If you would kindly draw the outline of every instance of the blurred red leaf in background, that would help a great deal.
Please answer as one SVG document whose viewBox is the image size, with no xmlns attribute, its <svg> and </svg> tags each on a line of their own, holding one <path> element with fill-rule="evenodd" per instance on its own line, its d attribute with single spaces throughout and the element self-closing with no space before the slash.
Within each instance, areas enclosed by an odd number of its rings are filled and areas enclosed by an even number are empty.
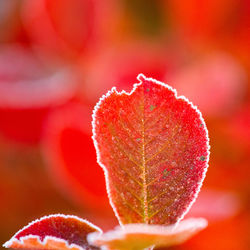
<svg viewBox="0 0 250 250">
<path fill-rule="evenodd" d="M 94 209 L 104 214 L 111 210 L 108 200 L 107 195 L 103 172 L 96 160 L 96 154 L 91 136 L 92 135 L 91 126 L 91 114 L 90 110 L 80 103 L 72 103 L 64 107 L 59 108 L 51 112 L 45 125 L 45 129 L 42 141 L 42 148 L 51 176 L 64 192 L 84 206 Z"/>
<path fill-rule="evenodd" d="M 6 46 L 1 48 L 0 59 L 0 133 L 9 138 L 15 141 L 27 143 L 39 143 L 44 120 L 48 114 L 49 110 L 62 105 L 66 103 L 76 95 L 77 87 L 78 82 L 70 69 L 64 68 L 56 69 L 44 64 L 27 49 L 18 45 Z"/>
<path fill-rule="evenodd" d="M 93 0 L 76 0 L 72 1 L 58 0 L 39 0 L 35 1 L 31 0 L 25 0 L 23 7 L 23 16 L 24 26 L 27 32 L 35 46 L 38 46 L 42 53 L 55 55 L 68 58 L 73 58 L 77 56 L 85 50 L 86 51 L 90 43 L 94 42 L 94 26 L 96 25 L 97 13 L 96 14 L 97 1 Z"/>
<path fill-rule="evenodd" d="M 236 110 L 243 99 L 246 86 L 247 75 L 245 69 L 237 61 L 237 59 L 228 54 L 220 52 L 207 55 L 201 58 L 197 58 L 180 68 L 171 79 L 175 88 L 182 94 L 191 100 L 196 105 L 197 105 L 204 114 L 210 117 L 215 117 L 219 116 L 222 117 L 229 114 L 234 110 Z"/>
</svg>

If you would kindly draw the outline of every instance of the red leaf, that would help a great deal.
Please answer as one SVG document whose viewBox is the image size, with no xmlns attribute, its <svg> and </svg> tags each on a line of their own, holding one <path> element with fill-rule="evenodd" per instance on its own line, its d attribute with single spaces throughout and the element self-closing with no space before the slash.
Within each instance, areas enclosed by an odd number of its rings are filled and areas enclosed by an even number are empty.
<svg viewBox="0 0 250 250">
<path fill-rule="evenodd" d="M 122 227 L 118 227 L 114 230 L 100 235 L 100 234 L 93 233 L 89 234 L 87 238 L 90 244 L 98 246 L 104 246 L 111 250 L 113 249 L 118 250 L 135 249 L 139 250 L 151 247 L 166 247 L 183 243 L 184 242 L 207 226 L 206 220 L 201 218 L 197 219 L 188 219 L 181 222 L 178 226 L 173 225 L 165 226 L 154 225 L 138 224 L 129 224 Z"/>
<path fill-rule="evenodd" d="M 171 80 L 176 88 L 187 97 L 191 99 L 193 103 L 198 105 L 201 111 L 207 115 L 214 117 L 215 116 L 223 116 L 227 115 L 241 103 L 246 86 L 246 73 L 242 65 L 233 57 L 225 53 L 217 53 L 214 55 L 210 55 L 202 58 L 196 59 L 196 63 L 192 63 L 186 67 L 181 69 Z"/>
<path fill-rule="evenodd" d="M 75 216 L 69 216 L 63 215 L 57 214 L 59 215 L 53 215 L 42 217 L 41 219 L 33 221 L 18 232 L 7 242 L 4 245 L 4 247 L 9 248 L 41 249 L 56 249 L 60 250 L 65 249 L 77 250 L 90 249 L 99 249 L 99 248 L 90 246 L 87 242 L 86 239 L 87 234 L 94 232 L 100 234 L 102 231 L 97 227 L 85 220 L 79 218 Z"/>
<path fill-rule="evenodd" d="M 67 193 L 82 205 L 102 211 L 110 211 L 112 214 L 108 201 L 103 173 L 102 169 L 98 165 L 96 161 L 96 153 L 91 138 L 91 112 L 83 105 L 74 103 L 58 109 L 51 113 L 45 127 L 45 132 L 43 137 L 42 146 L 45 158 L 52 176 L 60 187 L 64 194 Z"/>
<path fill-rule="evenodd" d="M 195 217 L 204 216 L 209 222 L 209 223 L 213 222 L 213 223 L 227 219 L 228 219 L 236 215 L 239 211 L 241 207 L 239 198 L 234 194 L 230 192 L 221 191 L 209 189 L 203 189 L 200 193 L 198 198 L 186 217 Z"/>
<path fill-rule="evenodd" d="M 12 45 L 1 48 L 0 59 L 0 132 L 7 138 L 19 142 L 29 144 L 36 144 L 40 142 L 43 123 L 51 109 L 62 105 L 66 103 L 74 97 L 77 91 L 78 81 L 71 70 L 67 69 L 53 70 L 48 70 L 48 65 L 45 67 L 38 58 L 33 55 L 32 52 L 17 45 Z"/>
<path fill-rule="evenodd" d="M 98 155 L 98 161 L 105 171 L 106 175 L 106 181 L 112 206 L 118 218 L 121 223 L 172 224 L 180 220 L 189 209 L 198 194 L 208 166 L 209 149 L 207 129 L 199 111 L 185 97 L 177 97 L 176 91 L 167 85 L 140 74 L 138 78 L 140 82 L 134 85 L 134 89 L 130 93 L 122 92 L 117 92 L 115 88 L 102 97 L 96 106 L 93 116 L 93 137 Z"/>
<path fill-rule="evenodd" d="M 97 13 L 95 1 L 91 0 L 83 0 L 68 1 L 62 0 L 58 1 L 44 0 L 36 0 L 38 1 L 26 0 L 23 5 L 23 19 L 24 27 L 32 41 L 43 53 L 48 53 L 52 55 L 66 56 L 66 58 L 73 58 L 84 51 L 86 52 L 86 48 L 95 41 L 94 30 L 97 20 Z"/>
</svg>

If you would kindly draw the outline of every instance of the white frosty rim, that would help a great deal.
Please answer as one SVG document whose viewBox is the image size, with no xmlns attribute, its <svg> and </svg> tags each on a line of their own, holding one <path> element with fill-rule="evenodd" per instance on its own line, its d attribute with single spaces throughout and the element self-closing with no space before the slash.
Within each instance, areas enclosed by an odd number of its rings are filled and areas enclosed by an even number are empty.
<svg viewBox="0 0 250 250">
<path fill-rule="evenodd" d="M 146 238 L 148 235 L 165 236 L 167 237 L 184 233 L 185 231 L 189 231 L 190 235 L 203 229 L 207 227 L 207 223 L 206 219 L 202 218 L 191 218 L 184 220 L 176 227 L 175 224 L 167 226 L 159 225 L 137 224 L 127 224 L 122 227 L 119 226 L 112 230 L 100 235 L 94 232 L 89 234 L 87 237 L 87 241 L 92 245 L 98 245 L 97 241 L 101 241 L 105 246 L 105 242 L 110 243 L 108 242 L 119 240 L 125 240 L 126 236 L 135 234 L 145 235 Z"/>
<path fill-rule="evenodd" d="M 73 243 L 71 244 L 67 244 L 69 243 L 65 240 L 61 238 L 58 238 L 54 236 L 45 236 L 43 240 L 41 241 L 40 237 L 37 235 L 30 234 L 22 237 L 19 238 L 21 239 L 17 239 L 16 237 L 19 233 L 33 225 L 45 219 L 55 218 L 58 217 L 66 219 L 75 219 L 81 222 L 86 224 L 96 230 L 98 235 L 101 234 L 102 234 L 102 230 L 98 227 L 90 222 L 84 219 L 78 217 L 74 215 L 54 214 L 53 215 L 45 216 L 42 217 L 31 222 L 18 231 L 11 239 L 3 244 L 3 247 L 8 248 L 14 243 L 17 243 L 24 244 L 24 240 L 27 239 L 37 239 L 37 240 L 41 245 L 45 245 L 47 242 L 47 241 L 51 239 L 56 241 L 57 242 L 62 242 L 66 244 L 66 246 L 70 248 L 77 247 L 80 249 L 78 250 L 82 250 L 82 247 L 79 246 Z"/>
<path fill-rule="evenodd" d="M 127 92 L 123 90 L 121 92 L 117 92 L 116 87 L 114 87 L 99 99 L 97 103 L 94 108 L 92 116 L 92 133 L 93 133 L 92 137 L 96 151 L 97 155 L 97 162 L 102 168 L 104 172 L 106 183 L 106 187 L 110 203 L 113 210 L 121 226 L 123 225 L 119 217 L 118 213 L 114 204 L 111 197 L 110 191 L 110 187 L 108 176 L 108 172 L 105 166 L 101 161 L 100 157 L 100 153 L 97 142 L 96 137 L 96 114 L 99 108 L 106 98 L 108 98 L 111 94 L 115 93 L 118 95 L 122 95 L 124 94 L 130 96 L 137 88 L 137 87 L 141 85 L 144 80 L 150 81 L 157 84 L 165 87 L 173 92 L 176 99 L 179 100 L 184 100 L 188 104 L 198 113 L 200 119 L 206 134 L 206 138 L 207 156 L 205 162 L 206 167 L 204 169 L 202 177 L 199 183 L 193 199 L 189 204 L 186 209 L 181 216 L 177 219 L 176 226 L 178 225 L 179 221 L 183 219 L 183 218 L 190 209 L 197 197 L 207 172 L 210 153 L 210 147 L 209 142 L 208 131 L 204 120 L 201 113 L 195 105 L 191 102 L 184 96 L 178 96 L 176 90 L 170 86 L 162 82 L 156 80 L 152 78 L 147 78 L 144 74 L 140 73 L 137 77 L 139 83 L 135 83 L 131 92 Z"/>
<path fill-rule="evenodd" d="M 35 235 L 28 235 L 26 236 L 20 237 L 20 239 L 12 239 L 11 241 L 7 241 L 4 245 L 3 243 L 3 247 L 8 248 L 9 248 L 15 244 L 25 245 L 25 241 L 28 240 L 32 239 L 34 240 L 41 245 L 45 246 L 49 241 L 53 241 L 59 243 L 63 243 L 68 249 L 72 249 L 72 248 L 80 250 L 84 250 L 84 248 L 73 243 L 71 244 L 69 244 L 66 240 L 52 236 L 45 236 L 43 240 L 41 240 L 39 236 Z"/>
</svg>

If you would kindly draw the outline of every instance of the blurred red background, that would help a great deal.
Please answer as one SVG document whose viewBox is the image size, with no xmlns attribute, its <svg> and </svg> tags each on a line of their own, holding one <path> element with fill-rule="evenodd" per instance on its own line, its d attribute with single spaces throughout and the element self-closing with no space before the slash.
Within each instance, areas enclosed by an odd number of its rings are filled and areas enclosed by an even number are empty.
<svg viewBox="0 0 250 250">
<path fill-rule="evenodd" d="M 89 0 L 9 0 L 0 2 L 0 197 L 1 201 L 0 214 L 0 243 L 5 242 L 19 229 L 35 218 L 52 213 L 66 213 L 81 216 L 106 229 L 112 228 L 117 223 L 107 201 L 103 172 L 96 162 L 95 152 L 91 138 L 91 112 L 99 97 L 115 85 L 119 89 L 130 90 L 139 72 L 165 82 L 178 89 L 178 95 L 185 95 L 201 110 L 207 124 L 210 136 L 211 152 L 210 166 L 199 197 L 187 216 L 199 216 L 208 218 L 209 227 L 184 244 L 171 249 L 229 249 L 246 250 L 250 246 L 249 229 L 250 216 L 249 212 L 250 142 L 250 2 L 246 0 L 189 0 L 185 1 L 177 0 L 109 0 L 105 1 Z"/>
</svg>

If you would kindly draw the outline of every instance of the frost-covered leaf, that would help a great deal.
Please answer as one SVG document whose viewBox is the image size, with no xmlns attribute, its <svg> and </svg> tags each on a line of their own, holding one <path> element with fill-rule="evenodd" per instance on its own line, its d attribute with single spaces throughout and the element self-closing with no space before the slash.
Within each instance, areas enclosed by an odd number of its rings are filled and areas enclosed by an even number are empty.
<svg viewBox="0 0 250 250">
<path fill-rule="evenodd" d="M 207 226 L 206 220 L 201 218 L 191 219 L 184 220 L 177 226 L 173 225 L 165 226 L 156 225 L 136 224 L 128 224 L 123 227 L 117 227 L 115 230 L 99 235 L 97 233 L 93 233 L 89 234 L 87 238 L 90 244 L 98 246 L 104 246 L 111 250 L 113 249 L 120 250 L 138 250 L 148 248 L 153 246 L 158 247 L 166 247 L 182 243 L 203 229 Z"/>
<path fill-rule="evenodd" d="M 81 250 L 88 249 L 90 250 L 99 249 L 98 247 L 90 246 L 87 241 L 86 238 L 89 233 L 95 232 L 100 235 L 102 231 L 97 227 L 85 220 L 79 218 L 75 216 L 69 216 L 63 215 L 57 214 L 59 215 L 53 215 L 42 217 L 41 219 L 33 221 L 18 232 L 7 242 L 4 245 L 4 247 L 9 248 L 41 249 L 68 250 L 66 249 L 75 250 Z"/>
<path fill-rule="evenodd" d="M 140 82 L 136 84 L 130 93 L 118 92 L 113 88 L 107 95 L 102 97 L 96 106 L 93 116 L 93 137 L 98 156 L 98 161 L 105 171 L 106 175 L 106 181 L 112 206 L 121 223 L 125 224 L 130 223 L 163 224 L 167 225 L 173 224 L 182 218 L 188 210 L 195 199 L 202 183 L 208 166 L 209 150 L 207 129 L 199 111 L 184 97 L 177 97 L 176 91 L 167 85 L 140 74 L 138 78 Z"/>
</svg>

